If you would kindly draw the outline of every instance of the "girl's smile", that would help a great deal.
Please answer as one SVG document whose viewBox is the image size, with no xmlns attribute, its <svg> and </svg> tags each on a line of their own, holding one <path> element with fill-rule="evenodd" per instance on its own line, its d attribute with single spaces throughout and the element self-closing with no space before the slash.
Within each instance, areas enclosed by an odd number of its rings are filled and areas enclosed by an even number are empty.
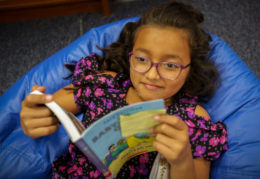
<svg viewBox="0 0 260 179">
<path fill-rule="evenodd" d="M 163 87 L 156 85 L 147 83 L 143 83 L 144 87 L 145 87 L 150 90 L 155 90 L 160 89 Z"/>
</svg>

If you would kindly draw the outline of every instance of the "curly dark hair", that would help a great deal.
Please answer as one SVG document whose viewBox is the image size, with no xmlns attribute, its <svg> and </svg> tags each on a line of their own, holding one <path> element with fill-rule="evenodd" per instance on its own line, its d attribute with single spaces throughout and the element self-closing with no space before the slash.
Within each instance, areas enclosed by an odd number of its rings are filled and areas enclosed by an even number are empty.
<svg viewBox="0 0 260 179">
<path fill-rule="evenodd" d="M 97 73 L 101 73 L 107 70 L 118 72 L 122 72 L 130 76 L 130 65 L 128 59 L 128 53 L 132 51 L 137 35 L 141 28 L 148 25 L 155 25 L 164 27 L 168 26 L 184 30 L 188 36 L 188 41 L 190 49 L 191 65 L 187 80 L 181 89 L 180 92 L 200 97 L 211 97 L 221 83 L 220 76 L 213 62 L 208 55 L 210 48 L 208 43 L 212 40 L 209 34 L 208 34 L 201 28 L 200 24 L 204 21 L 204 17 L 202 13 L 191 6 L 178 2 L 173 1 L 162 5 L 160 5 L 148 11 L 140 18 L 138 22 L 130 22 L 125 25 L 117 41 L 113 43 L 107 48 L 98 47 L 99 49 L 107 51 L 106 55 L 102 58 L 98 57 L 98 71 L 85 71 L 82 79 L 83 81 L 85 76 L 88 72 Z M 71 71 L 74 71 L 74 66 L 67 65 Z M 80 88 L 81 86 L 76 87 Z"/>
</svg>

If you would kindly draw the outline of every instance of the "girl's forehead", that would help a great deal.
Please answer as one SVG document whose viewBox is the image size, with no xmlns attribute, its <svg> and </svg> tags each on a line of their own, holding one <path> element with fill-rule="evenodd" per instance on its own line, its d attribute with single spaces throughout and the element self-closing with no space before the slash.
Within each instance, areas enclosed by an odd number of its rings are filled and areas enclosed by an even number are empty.
<svg viewBox="0 0 260 179">
<path fill-rule="evenodd" d="M 134 44 L 133 51 L 135 53 L 140 53 L 144 55 L 153 56 L 178 56 L 182 59 L 186 59 L 186 60 L 190 61 L 190 49 L 187 38 L 187 34 L 184 30 L 166 26 L 167 27 L 155 26 L 146 26 L 142 28 L 141 28 L 138 34 L 137 35 L 136 40 Z"/>
<path fill-rule="evenodd" d="M 151 34 L 148 34 L 150 35 L 154 33 L 155 32 L 159 33 L 160 30 L 163 33 L 168 32 L 168 34 L 170 34 L 180 36 L 184 38 L 187 38 L 186 41 L 188 38 L 188 34 L 185 29 L 178 28 L 169 26 L 153 25 L 145 25 L 141 27 L 139 27 L 141 28 L 137 31 L 135 39 L 139 36 L 142 36 L 144 34 L 148 35 L 147 33 L 147 32 L 151 32 Z M 142 32 L 144 33 L 141 33 Z"/>
</svg>

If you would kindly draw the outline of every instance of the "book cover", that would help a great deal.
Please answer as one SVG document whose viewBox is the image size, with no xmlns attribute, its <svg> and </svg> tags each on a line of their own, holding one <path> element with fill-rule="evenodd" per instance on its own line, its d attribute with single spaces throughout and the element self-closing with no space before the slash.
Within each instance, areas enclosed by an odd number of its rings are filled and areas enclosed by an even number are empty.
<svg viewBox="0 0 260 179">
<path fill-rule="evenodd" d="M 95 152 L 96 157 L 103 163 L 95 164 L 102 173 L 106 171 L 103 170 L 109 170 L 112 174 L 114 178 L 122 166 L 130 159 L 135 156 L 140 155 L 144 153 L 155 151 L 152 144 L 155 137 L 149 133 L 149 128 L 159 123 L 153 120 L 153 116 L 156 114 L 164 114 L 167 112 L 164 108 L 164 100 L 155 100 L 147 102 L 139 103 L 123 107 L 114 111 L 100 119 L 94 124 L 90 126 L 83 132 L 82 137 L 83 140 L 88 146 L 89 149 Z M 127 125 L 120 125 L 120 118 L 123 123 L 127 121 Z M 138 125 L 142 128 L 140 129 L 134 126 Z M 144 120 L 146 124 L 142 125 Z M 131 128 L 127 129 L 126 126 Z M 139 117 L 135 116 L 139 114 Z"/>
</svg>

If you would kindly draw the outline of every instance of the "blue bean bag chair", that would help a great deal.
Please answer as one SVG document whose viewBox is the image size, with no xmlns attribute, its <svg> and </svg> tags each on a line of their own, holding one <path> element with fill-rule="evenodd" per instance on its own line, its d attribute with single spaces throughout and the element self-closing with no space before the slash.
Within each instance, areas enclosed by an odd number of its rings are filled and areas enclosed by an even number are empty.
<svg viewBox="0 0 260 179">
<path fill-rule="evenodd" d="M 46 93 L 51 94 L 72 82 L 69 80 L 62 80 L 70 73 L 64 67 L 65 63 L 77 62 L 82 57 L 84 57 L 94 52 L 102 56 L 103 52 L 97 49 L 96 45 L 105 47 L 118 39 L 120 33 L 125 23 L 138 20 L 138 18 L 130 18 L 93 29 L 68 46 L 53 55 L 35 67 L 26 74 L 18 81 L 5 93 L 0 97 L 0 178 L 36 178 L 41 179 L 50 178 L 52 173 L 51 166 L 53 160 L 68 150 L 68 137 L 62 125 L 57 132 L 49 136 L 36 139 L 31 139 L 23 133 L 20 123 L 19 113 L 21 108 L 21 103 L 30 92 L 33 85 L 38 84 L 48 87 Z M 260 178 L 260 81 L 241 59 L 236 55 L 228 45 L 215 35 L 210 34 L 213 40 L 210 44 L 211 48 L 210 54 L 212 59 L 222 64 L 218 67 L 222 77 L 222 84 L 215 94 L 211 101 L 203 105 L 210 115 L 213 122 L 220 120 L 224 122 L 228 128 L 228 151 L 222 153 L 221 157 L 212 163 L 210 173 L 211 179 L 253 179 Z M 82 115 L 77 116 L 82 119 Z"/>
</svg>

